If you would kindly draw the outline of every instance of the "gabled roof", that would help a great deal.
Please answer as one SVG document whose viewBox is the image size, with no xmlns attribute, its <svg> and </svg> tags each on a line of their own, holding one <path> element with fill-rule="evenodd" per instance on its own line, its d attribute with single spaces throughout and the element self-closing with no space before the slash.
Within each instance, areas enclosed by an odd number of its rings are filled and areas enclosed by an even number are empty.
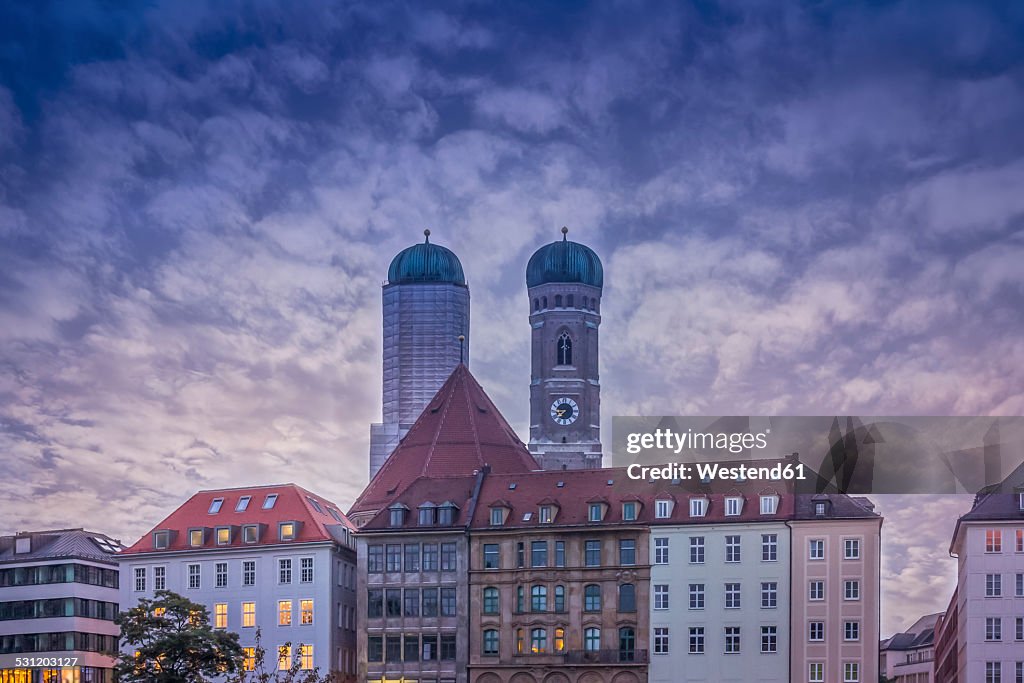
<svg viewBox="0 0 1024 683">
<path fill-rule="evenodd" d="M 540 469 L 537 463 L 464 364 L 459 364 L 421 414 L 415 423 L 349 510 L 349 516 L 384 509 L 419 477 L 439 478 L 471 476 L 488 464 L 494 474 L 527 472 Z"/>
<path fill-rule="evenodd" d="M 1011 521 L 1017 522 L 1024 521 L 1024 512 L 1020 505 L 1020 497 L 1024 492 L 1024 463 L 1021 463 L 1008 477 L 998 484 L 988 486 L 980 490 L 976 495 L 971 510 L 957 520 L 950 546 L 950 553 L 957 554 L 962 523 L 973 522 Z"/>
<path fill-rule="evenodd" d="M 354 527 L 335 504 L 292 483 L 284 484 L 241 488 L 206 490 L 197 492 L 161 522 L 121 554 L 157 552 L 198 551 L 280 544 L 277 533 L 278 522 L 300 522 L 297 537 L 291 543 L 301 543 L 340 540 Z M 214 533 L 210 533 L 202 547 L 189 546 L 189 530 L 198 528 L 213 529 L 219 527 L 234 527 L 230 544 L 217 545 Z M 239 530 L 241 525 L 264 524 L 257 544 L 244 544 Z M 167 549 L 155 550 L 153 537 L 154 531 L 172 531 Z M 247 496 L 251 499 L 244 511 L 235 511 L 240 499 Z M 264 503 L 271 494 L 277 496 L 272 508 L 264 509 Z M 222 499 L 218 512 L 211 513 L 211 506 L 216 499 Z"/>
<path fill-rule="evenodd" d="M 0 536 L 0 563 L 33 561 L 63 558 L 78 558 L 116 564 L 116 554 L 123 549 L 121 542 L 101 533 L 93 532 L 79 528 L 26 532 L 10 536 Z M 17 552 L 16 540 L 28 538 L 29 552 Z"/>
<path fill-rule="evenodd" d="M 434 479 L 423 477 L 417 479 L 392 501 L 389 507 L 400 506 L 407 508 L 405 523 L 401 528 L 390 527 L 389 509 L 381 509 L 365 524 L 360 528 L 360 532 L 379 530 L 420 530 L 424 532 L 432 532 L 466 528 L 472 504 L 472 496 L 478 477 L 472 475 L 463 477 L 450 477 Z M 449 526 L 435 524 L 428 526 L 419 526 L 418 511 L 423 502 L 438 499 L 453 502 L 456 508 L 453 524 Z"/>
</svg>

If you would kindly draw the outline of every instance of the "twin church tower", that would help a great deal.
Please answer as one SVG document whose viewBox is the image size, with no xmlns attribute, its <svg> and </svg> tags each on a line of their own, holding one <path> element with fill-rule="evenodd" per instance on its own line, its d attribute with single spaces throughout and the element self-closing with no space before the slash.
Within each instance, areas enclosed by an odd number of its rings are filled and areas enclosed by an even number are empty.
<svg viewBox="0 0 1024 683">
<path fill-rule="evenodd" d="M 601 467 L 599 355 L 598 333 L 604 270 L 597 255 L 589 247 L 566 239 L 568 230 L 562 227 L 562 239 L 539 248 L 528 261 L 526 276 L 531 332 L 530 434 L 529 451 L 544 469 L 580 469 Z M 470 365 L 470 293 L 460 261 L 452 251 L 430 241 L 430 230 L 425 230 L 425 241 L 402 250 L 391 262 L 383 292 L 383 421 L 371 426 L 369 475 L 371 480 L 441 386 L 460 362 Z"/>
</svg>

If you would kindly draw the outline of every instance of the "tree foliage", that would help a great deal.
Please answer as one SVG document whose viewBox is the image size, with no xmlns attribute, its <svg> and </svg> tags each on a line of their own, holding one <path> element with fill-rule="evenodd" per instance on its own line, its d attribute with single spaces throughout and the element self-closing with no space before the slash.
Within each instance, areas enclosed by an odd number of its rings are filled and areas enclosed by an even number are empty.
<svg viewBox="0 0 1024 683">
<path fill-rule="evenodd" d="M 335 679 L 331 673 L 321 676 L 318 668 L 307 670 L 301 669 L 301 645 L 293 649 L 291 643 L 285 643 L 282 647 L 291 652 L 291 658 L 287 663 L 288 669 L 280 669 L 283 654 L 280 649 L 275 651 L 271 660 L 267 662 L 267 654 L 262 645 L 261 631 L 257 629 L 255 636 L 255 644 L 251 658 L 252 670 L 245 670 L 244 666 L 236 676 L 230 678 L 228 683 L 332 683 Z"/>
<path fill-rule="evenodd" d="M 140 599 L 137 606 L 118 615 L 116 622 L 121 628 L 121 643 L 128 651 L 120 655 L 116 669 L 121 683 L 207 683 L 222 679 L 223 674 L 233 674 L 242 668 L 243 653 L 237 634 L 211 628 L 207 608 L 171 591 L 155 591 L 154 599 Z"/>
</svg>

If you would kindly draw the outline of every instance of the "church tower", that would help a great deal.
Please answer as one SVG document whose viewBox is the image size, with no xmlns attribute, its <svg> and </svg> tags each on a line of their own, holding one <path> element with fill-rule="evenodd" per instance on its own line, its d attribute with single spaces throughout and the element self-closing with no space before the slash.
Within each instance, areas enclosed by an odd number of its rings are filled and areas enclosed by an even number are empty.
<svg viewBox="0 0 1024 683">
<path fill-rule="evenodd" d="M 532 363 L 530 397 L 531 415 L 529 451 L 545 470 L 596 468 L 601 467 L 599 358 L 598 334 L 603 277 L 603 269 L 599 258 L 589 247 L 567 239 L 568 228 L 562 227 L 562 239 L 540 248 L 529 260 L 526 272 L 532 335 Z"/>
<path fill-rule="evenodd" d="M 382 422 L 371 426 L 369 475 L 372 479 L 436 393 L 460 363 L 469 364 L 470 295 L 461 263 L 453 251 L 429 241 L 430 231 L 424 229 L 425 241 L 406 248 L 394 257 L 388 271 L 388 280 L 382 287 L 383 309 L 383 389 Z"/>
</svg>

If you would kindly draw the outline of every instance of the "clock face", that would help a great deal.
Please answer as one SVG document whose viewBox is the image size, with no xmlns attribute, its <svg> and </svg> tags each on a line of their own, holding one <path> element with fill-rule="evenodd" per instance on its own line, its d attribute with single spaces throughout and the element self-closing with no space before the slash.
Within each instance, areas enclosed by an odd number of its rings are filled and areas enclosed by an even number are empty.
<svg viewBox="0 0 1024 683">
<path fill-rule="evenodd" d="M 564 426 L 571 424 L 578 418 L 580 412 L 578 404 L 573 399 L 566 397 L 555 399 L 550 408 L 550 414 L 552 419 L 557 423 Z"/>
</svg>

